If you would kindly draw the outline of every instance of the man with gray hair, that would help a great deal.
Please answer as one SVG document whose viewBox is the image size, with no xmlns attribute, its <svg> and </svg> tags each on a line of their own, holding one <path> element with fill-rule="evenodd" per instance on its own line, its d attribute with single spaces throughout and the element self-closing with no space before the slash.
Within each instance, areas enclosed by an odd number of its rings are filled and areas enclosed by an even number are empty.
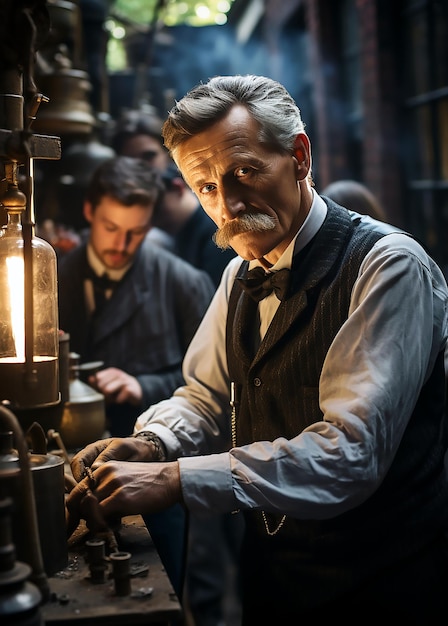
<svg viewBox="0 0 448 626">
<path fill-rule="evenodd" d="M 225 268 L 223 279 L 186 354 L 183 368 L 186 382 L 171 398 L 151 407 L 138 418 L 135 437 L 96 442 L 79 453 L 73 460 L 73 471 L 81 481 L 68 498 L 69 511 L 76 512 L 89 484 L 82 478 L 84 466 L 92 466 L 100 508 L 106 517 L 126 512 L 157 511 L 179 501 L 196 514 L 235 511 L 246 518 L 241 563 L 244 626 L 256 624 L 331 623 L 339 612 L 346 624 L 358 624 L 363 617 L 377 622 L 385 616 L 410 624 L 438 624 L 447 619 L 447 577 L 448 481 L 443 462 L 446 446 L 444 350 L 448 334 L 448 289 L 441 270 L 413 237 L 395 227 L 349 211 L 316 193 L 311 178 L 311 149 L 298 106 L 280 83 L 261 76 L 222 76 L 194 88 L 171 109 L 163 129 L 165 142 L 182 175 L 218 228 L 215 240 L 222 249 L 230 246 L 240 255 Z"/>
</svg>

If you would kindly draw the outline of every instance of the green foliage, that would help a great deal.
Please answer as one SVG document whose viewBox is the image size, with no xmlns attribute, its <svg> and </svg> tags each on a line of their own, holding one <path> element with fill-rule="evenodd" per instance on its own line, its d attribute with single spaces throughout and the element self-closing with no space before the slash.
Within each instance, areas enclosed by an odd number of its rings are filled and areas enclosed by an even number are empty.
<svg viewBox="0 0 448 626">
<path fill-rule="evenodd" d="M 165 24 L 171 26 L 184 23 L 197 26 L 225 23 L 225 16 L 234 0 L 166 0 L 162 1 L 158 0 L 115 0 L 114 10 L 118 13 L 141 25 L 152 23 L 156 16 Z M 155 11 L 159 12 L 157 16 Z"/>
<path fill-rule="evenodd" d="M 227 19 L 226 15 L 234 0 L 115 0 L 111 5 L 111 17 L 107 22 L 106 26 L 109 32 L 109 40 L 107 58 L 108 68 L 113 71 L 126 68 L 126 56 L 124 52 L 123 41 L 127 35 L 140 31 L 146 31 L 156 23 L 168 26 L 173 26 L 181 24 L 188 24 L 192 26 L 223 25 Z"/>
</svg>

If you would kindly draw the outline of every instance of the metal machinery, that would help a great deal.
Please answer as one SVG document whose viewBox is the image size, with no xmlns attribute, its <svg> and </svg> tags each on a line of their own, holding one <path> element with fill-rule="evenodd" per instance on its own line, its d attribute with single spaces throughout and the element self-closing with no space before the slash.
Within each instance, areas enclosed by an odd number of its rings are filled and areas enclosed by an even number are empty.
<svg viewBox="0 0 448 626">
<path fill-rule="evenodd" d="M 39 604 L 49 596 L 49 586 L 43 562 L 37 524 L 34 484 L 31 477 L 30 460 L 23 430 L 16 413 L 31 411 L 52 410 L 61 403 L 59 389 L 56 260 L 55 253 L 48 243 L 34 236 L 33 185 L 33 159 L 59 159 L 61 152 L 60 139 L 56 137 L 34 134 L 32 128 L 40 103 L 46 99 L 37 89 L 33 77 L 36 51 L 46 38 L 50 25 L 46 2 L 42 0 L 2 0 L 0 11 L 0 164 L 2 175 L 0 194 L 2 224 L 0 240 L 0 420 L 2 435 L 2 451 L 0 467 L 0 613 L 8 623 L 41 624 Z M 25 524 L 23 536 L 28 562 L 16 561 L 16 548 L 12 540 L 12 514 L 17 506 L 22 512 Z M 20 503 L 11 498 L 11 481 L 17 481 Z M 18 458 L 10 459 L 9 449 L 11 441 L 18 452 Z"/>
</svg>

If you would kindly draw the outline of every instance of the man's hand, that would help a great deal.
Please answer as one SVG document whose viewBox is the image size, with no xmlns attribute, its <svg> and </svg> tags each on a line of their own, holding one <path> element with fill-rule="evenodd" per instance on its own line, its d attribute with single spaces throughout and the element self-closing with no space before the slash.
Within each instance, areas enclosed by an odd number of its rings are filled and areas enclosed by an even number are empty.
<svg viewBox="0 0 448 626">
<path fill-rule="evenodd" d="M 74 477 L 78 482 L 83 480 L 86 475 L 86 468 L 90 468 L 94 470 L 103 464 L 109 461 L 126 461 L 139 462 L 157 460 L 158 451 L 153 443 L 141 438 L 128 437 L 124 438 L 114 438 L 102 439 L 88 445 L 74 456 L 71 462 L 71 469 Z"/>
<path fill-rule="evenodd" d="M 141 386 L 137 379 L 124 371 L 117 368 L 110 367 L 99 371 L 95 374 L 91 375 L 88 379 L 89 384 L 105 396 L 105 402 L 121 404 L 126 402 L 136 406 L 140 405 L 143 396 Z"/>
<path fill-rule="evenodd" d="M 105 519 L 137 514 L 149 514 L 163 510 L 178 502 L 182 502 L 182 495 L 178 462 L 158 463 L 149 463 L 118 461 L 110 461 L 100 465 L 87 477 L 77 484 L 68 495 L 66 504 L 69 513 L 78 518 L 82 500 L 90 490 L 98 501 L 101 512 Z"/>
</svg>

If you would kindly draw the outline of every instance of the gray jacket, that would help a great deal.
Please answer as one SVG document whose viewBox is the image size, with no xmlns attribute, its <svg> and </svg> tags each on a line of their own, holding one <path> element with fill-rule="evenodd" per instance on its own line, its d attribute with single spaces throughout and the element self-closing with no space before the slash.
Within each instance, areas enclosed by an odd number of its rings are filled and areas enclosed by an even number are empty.
<svg viewBox="0 0 448 626">
<path fill-rule="evenodd" d="M 196 269 L 178 257 L 163 249 L 144 241 L 131 268 L 119 283 L 110 299 L 97 318 L 89 319 L 84 292 L 84 281 L 87 269 L 86 244 L 81 245 L 60 260 L 58 273 L 59 285 L 59 327 L 70 335 L 70 350 L 80 354 L 81 362 L 94 361 L 103 361 L 105 366 L 119 368 L 136 377 L 143 389 L 143 400 L 140 408 L 125 404 L 108 406 L 108 415 L 114 436 L 125 436 L 131 433 L 135 418 L 148 406 L 168 397 L 183 381 L 181 369 L 184 354 L 206 310 L 214 292 L 212 281 L 206 273 Z"/>
</svg>

